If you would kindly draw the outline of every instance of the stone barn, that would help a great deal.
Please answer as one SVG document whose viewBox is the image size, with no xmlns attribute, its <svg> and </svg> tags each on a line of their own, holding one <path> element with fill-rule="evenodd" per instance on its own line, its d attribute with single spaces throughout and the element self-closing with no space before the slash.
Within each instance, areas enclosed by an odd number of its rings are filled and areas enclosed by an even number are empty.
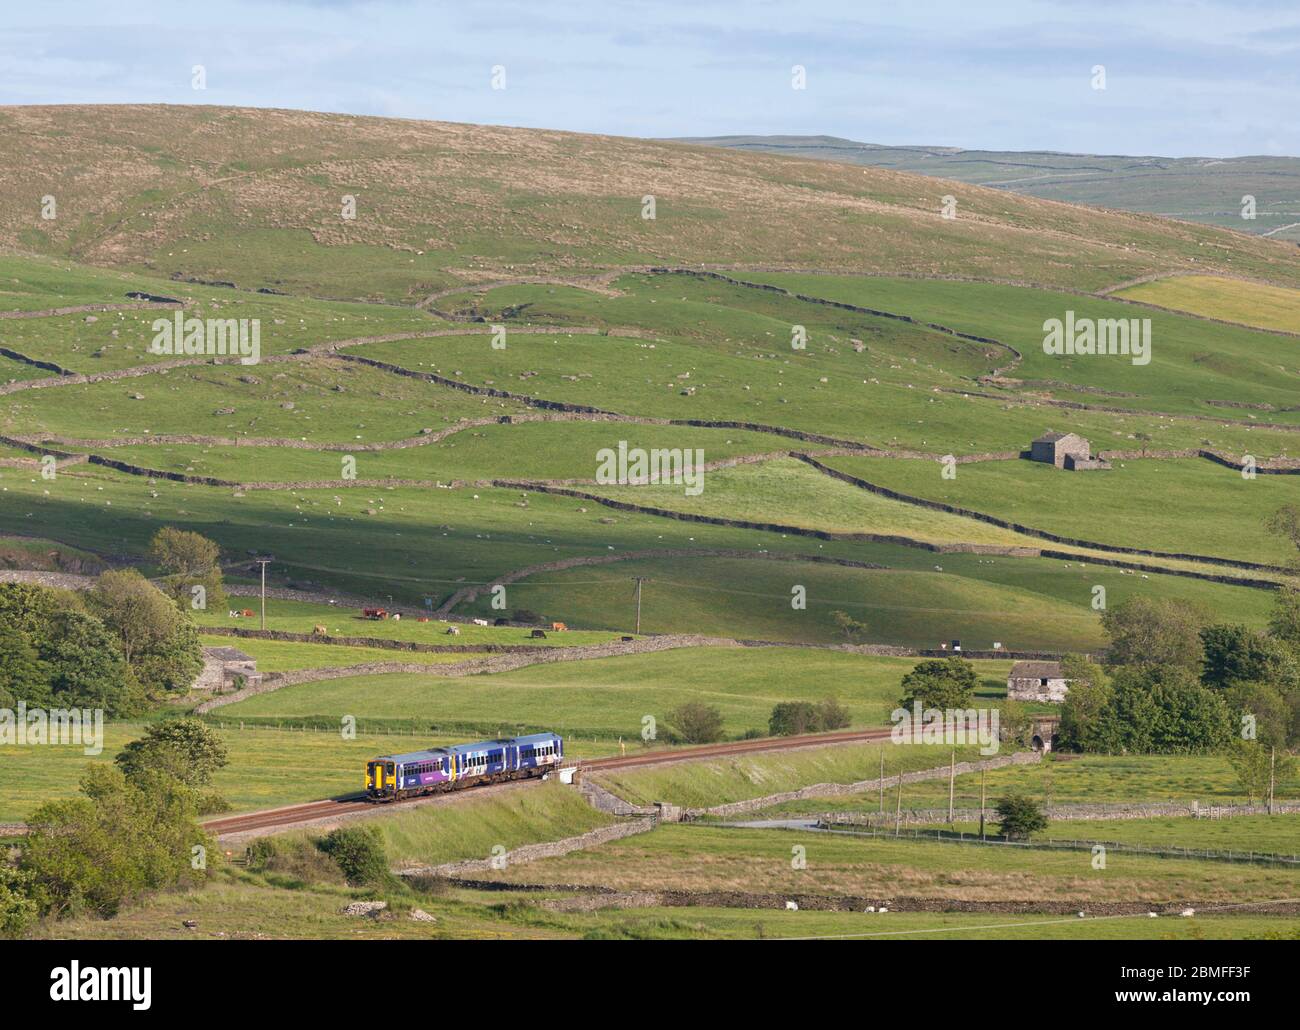
<svg viewBox="0 0 1300 1030">
<path fill-rule="evenodd" d="M 245 685 L 255 686 L 261 684 L 262 674 L 257 671 L 256 659 L 232 646 L 203 647 L 204 666 L 193 686 L 194 690 L 212 690 L 218 692 L 237 689 L 238 677 L 242 677 Z"/>
<path fill-rule="evenodd" d="M 1073 433 L 1048 432 L 1031 442 L 1030 456 L 1031 460 L 1052 464 L 1059 468 L 1077 470 L 1108 468 L 1109 464 L 1101 459 L 1092 457 L 1089 441 Z"/>
<path fill-rule="evenodd" d="M 1013 666 L 1008 677 L 1008 698 L 1012 700 L 1060 703 L 1068 692 L 1068 681 L 1063 677 L 1060 661 L 1018 661 Z"/>
</svg>

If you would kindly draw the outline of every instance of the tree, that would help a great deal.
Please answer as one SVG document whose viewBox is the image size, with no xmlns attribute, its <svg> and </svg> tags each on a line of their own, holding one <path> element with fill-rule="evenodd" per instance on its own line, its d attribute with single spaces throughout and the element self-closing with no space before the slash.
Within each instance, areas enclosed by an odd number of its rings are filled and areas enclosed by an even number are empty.
<svg viewBox="0 0 1300 1030">
<path fill-rule="evenodd" d="M 1144 753 L 1191 754 L 1215 752 L 1226 746 L 1232 738 L 1234 726 L 1231 714 L 1221 695 L 1201 685 L 1188 669 L 1168 666 L 1156 667 L 1127 666 L 1117 670 L 1106 695 L 1086 723 L 1081 742 L 1071 738 L 1071 743 L 1080 743 L 1084 750 L 1106 753 Z"/>
<path fill-rule="evenodd" d="M 168 695 L 187 691 L 202 668 L 201 648 L 196 628 L 185 613 L 181 611 L 160 591 L 134 569 L 104 572 L 86 598 L 89 607 L 118 639 L 121 652 L 150 700 L 157 701 Z"/>
<path fill-rule="evenodd" d="M 1033 718 L 1019 701 L 1008 699 L 1001 705 L 999 724 L 999 740 L 1019 747 L 1028 744 L 1033 723 Z"/>
<path fill-rule="evenodd" d="M 34 889 L 34 878 L 29 874 L 0 862 L 0 937 L 18 937 L 38 916 L 39 908 L 33 897 Z"/>
<path fill-rule="evenodd" d="M 205 604 L 218 609 L 226 603 L 220 565 L 220 548 L 218 544 L 200 534 L 171 527 L 162 527 L 151 540 L 150 552 L 164 574 L 163 589 L 181 607 L 191 605 L 194 586 L 202 587 L 205 594 Z"/>
<path fill-rule="evenodd" d="M 1209 613 L 1200 606 L 1183 601 L 1135 596 L 1104 612 L 1101 622 L 1111 642 L 1105 660 L 1109 667 L 1124 666 L 1152 667 L 1157 666 L 1183 667 L 1199 674 L 1203 663 L 1204 652 L 1199 631 L 1209 622 Z"/>
<path fill-rule="evenodd" d="M 1026 839 L 1033 833 L 1047 828 L 1048 820 L 1037 802 L 1023 794 L 1012 792 L 999 799 L 995 807 L 999 821 L 999 833 L 1011 839 Z"/>
<path fill-rule="evenodd" d="M 677 707 L 668 713 L 668 721 L 683 741 L 696 744 L 714 742 L 721 739 L 723 731 L 723 716 L 718 708 L 697 702 L 687 702 Z"/>
<path fill-rule="evenodd" d="M 1300 588 L 1289 584 L 1281 587 L 1276 591 L 1269 624 L 1269 631 L 1272 637 L 1288 647 L 1293 653 L 1300 654 Z"/>
<path fill-rule="evenodd" d="M 379 886 L 389 881 L 391 877 L 382 836 L 376 826 L 369 825 L 338 828 L 318 842 L 319 849 L 331 857 L 343 872 L 348 883 L 354 886 Z"/>
<path fill-rule="evenodd" d="M 816 704 L 804 701 L 781 702 L 774 706 L 769 721 L 769 733 L 773 736 L 786 736 L 827 731 L 847 727 L 850 723 L 849 712 L 835 699 L 829 697 Z"/>
<path fill-rule="evenodd" d="M 113 916 L 125 903 L 148 891 L 196 883 L 206 874 L 191 863 L 195 846 L 212 851 L 212 843 L 195 821 L 197 812 L 193 792 L 170 776 L 153 772 L 133 782 L 112 766 L 89 766 L 81 782 L 82 797 L 46 802 L 27 819 L 29 834 L 23 844 L 19 868 L 29 877 L 31 895 L 44 914 L 59 915 L 85 909 L 105 917 Z"/>
<path fill-rule="evenodd" d="M 832 613 L 832 618 L 847 642 L 853 642 L 862 634 L 866 632 L 868 628 L 867 624 L 854 618 L 842 610 L 837 610 Z"/>
<path fill-rule="evenodd" d="M 145 707 L 144 691 L 121 653 L 116 640 L 99 619 L 81 612 L 64 611 L 56 614 L 51 627 L 50 640 L 43 655 L 50 669 L 51 703 L 66 707 L 103 708 L 109 715 L 126 716 L 139 714 Z"/>
<path fill-rule="evenodd" d="M 817 713 L 814 705 L 806 701 L 780 702 L 774 706 L 769 721 L 769 733 L 773 736 L 785 736 L 798 735 L 813 732 L 817 727 Z"/>
<path fill-rule="evenodd" d="M 817 710 L 818 723 L 820 731 L 829 731 L 849 727 L 851 719 L 847 709 L 839 703 L 837 699 L 832 697 L 827 697 L 817 704 Z"/>
<path fill-rule="evenodd" d="M 902 680 L 903 696 L 899 702 L 902 707 L 909 708 L 919 701 L 923 708 L 956 709 L 968 707 L 979 680 L 972 663 L 954 655 L 944 660 L 929 660 L 918 663 Z"/>
<path fill-rule="evenodd" d="M 28 637 L 13 624 L 6 621 L 0 623 L 0 708 L 14 708 L 19 700 L 33 706 L 48 705 L 50 698 L 49 674 L 36 649 Z"/>
<path fill-rule="evenodd" d="M 1270 783 L 1286 780 L 1294 775 L 1296 766 L 1295 758 L 1287 752 L 1249 741 L 1237 740 L 1227 752 L 1228 760 L 1237 777 L 1238 783 L 1250 803 L 1268 798 Z"/>
<path fill-rule="evenodd" d="M 1220 694 L 1238 726 L 1245 726 L 1245 717 L 1249 716 L 1253 721 L 1255 737 L 1261 744 L 1283 748 L 1289 744 L 1293 710 L 1286 698 L 1270 684 L 1257 682 L 1240 682 L 1232 684 Z"/>
<path fill-rule="evenodd" d="M 126 776 L 134 781 L 144 772 L 165 772 L 191 788 L 208 787 L 213 775 L 228 764 L 228 754 L 225 744 L 213 729 L 196 717 L 168 718 L 148 726 L 144 736 L 126 744 L 115 760 Z"/>
<path fill-rule="evenodd" d="M 1092 666 L 1099 672 L 1095 676 L 1071 680 L 1068 691 L 1061 708 L 1061 721 L 1059 731 L 1060 747 L 1076 751 L 1104 751 L 1109 749 L 1100 745 L 1100 738 L 1106 726 L 1104 718 L 1113 702 L 1113 693 L 1108 679 L 1097 666 Z M 1062 661 L 1063 674 L 1069 676 L 1065 672 L 1066 662 Z"/>
<path fill-rule="evenodd" d="M 1202 630 L 1201 635 L 1205 655 L 1201 678 L 1207 686 L 1222 690 L 1231 682 L 1255 681 L 1282 682 L 1293 685 L 1300 681 L 1296 657 L 1290 653 L 1282 642 L 1255 632 L 1243 625 L 1213 625 Z"/>
<path fill-rule="evenodd" d="M 103 572 L 88 595 L 88 606 L 117 637 L 123 655 L 129 664 L 133 664 L 139 654 L 157 647 L 174 633 L 178 622 L 177 610 L 167 600 L 166 596 L 134 569 Z"/>
</svg>

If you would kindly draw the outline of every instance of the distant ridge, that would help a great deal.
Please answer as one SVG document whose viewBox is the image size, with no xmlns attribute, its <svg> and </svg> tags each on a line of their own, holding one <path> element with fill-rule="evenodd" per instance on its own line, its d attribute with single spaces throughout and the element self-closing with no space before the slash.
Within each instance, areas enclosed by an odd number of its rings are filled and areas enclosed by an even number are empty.
<svg viewBox="0 0 1300 1030">
<path fill-rule="evenodd" d="M 1300 157 L 1246 156 L 1227 159 L 1083 154 L 1048 151 L 998 151 L 939 146 L 885 146 L 829 136 L 734 136 L 680 138 L 681 142 L 757 152 L 775 153 L 925 174 L 1051 200 L 1100 206 L 1191 220 L 1260 235 L 1300 242 Z M 1242 197 L 1248 195 L 1256 197 L 1256 219 L 1242 219 Z"/>
</svg>

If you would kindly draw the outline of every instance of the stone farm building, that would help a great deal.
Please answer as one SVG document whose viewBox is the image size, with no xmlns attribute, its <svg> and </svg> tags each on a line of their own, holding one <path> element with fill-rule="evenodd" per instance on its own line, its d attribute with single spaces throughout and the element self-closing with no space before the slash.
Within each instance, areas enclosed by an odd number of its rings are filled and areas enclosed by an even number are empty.
<svg viewBox="0 0 1300 1030">
<path fill-rule="evenodd" d="M 1068 681 L 1062 675 L 1061 663 L 1054 661 L 1018 661 L 1013 665 L 1008 677 L 1008 699 L 1021 701 L 1062 702 L 1068 691 Z"/>
<path fill-rule="evenodd" d="M 1031 442 L 1030 456 L 1031 460 L 1052 464 L 1059 468 L 1074 470 L 1109 468 L 1109 464 L 1101 459 L 1092 457 L 1089 441 L 1073 433 L 1048 432 Z"/>
<path fill-rule="evenodd" d="M 213 690 L 218 692 L 236 689 L 239 685 L 237 678 L 242 677 L 246 685 L 256 686 L 262 681 L 262 674 L 257 671 L 255 658 L 233 647 L 225 646 L 203 647 L 204 666 L 193 686 L 194 690 Z"/>
</svg>

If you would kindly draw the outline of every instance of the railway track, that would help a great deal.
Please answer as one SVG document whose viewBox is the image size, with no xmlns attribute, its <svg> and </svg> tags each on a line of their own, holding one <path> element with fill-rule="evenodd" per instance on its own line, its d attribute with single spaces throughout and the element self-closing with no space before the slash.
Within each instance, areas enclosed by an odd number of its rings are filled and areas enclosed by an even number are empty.
<svg viewBox="0 0 1300 1030">
<path fill-rule="evenodd" d="M 754 753 L 883 740 L 889 738 L 891 729 L 882 729 L 835 732 L 714 744 L 579 761 L 576 767 L 584 773 L 657 765 L 661 765 Z M 378 807 L 359 793 L 335 798 L 209 820 L 203 823 L 204 829 L 217 836 L 288 826 L 362 812 L 374 812 Z M 387 808 L 409 804 L 423 799 L 410 799 L 404 802 L 389 802 Z"/>
</svg>

